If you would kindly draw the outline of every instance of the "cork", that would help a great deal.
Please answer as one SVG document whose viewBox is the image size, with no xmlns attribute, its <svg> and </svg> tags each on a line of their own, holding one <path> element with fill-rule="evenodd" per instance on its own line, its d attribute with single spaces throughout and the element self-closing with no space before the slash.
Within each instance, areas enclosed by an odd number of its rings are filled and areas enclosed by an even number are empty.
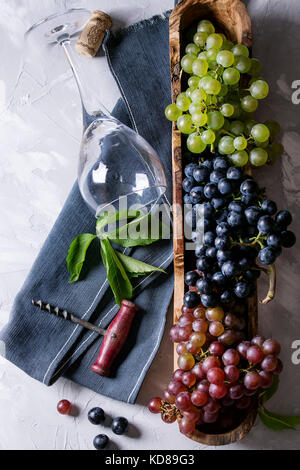
<svg viewBox="0 0 300 470">
<path fill-rule="evenodd" d="M 111 29 L 112 21 L 109 15 L 99 10 L 95 10 L 92 15 L 90 19 L 84 28 L 82 32 L 75 45 L 76 51 L 81 54 L 88 57 L 94 57 L 97 53 L 102 43 L 107 29 Z"/>
</svg>

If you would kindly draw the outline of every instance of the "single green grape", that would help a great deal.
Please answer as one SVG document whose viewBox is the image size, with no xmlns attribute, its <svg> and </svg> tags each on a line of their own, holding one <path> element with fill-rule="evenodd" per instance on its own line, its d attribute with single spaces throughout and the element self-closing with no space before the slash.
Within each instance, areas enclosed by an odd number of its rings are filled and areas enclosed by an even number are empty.
<svg viewBox="0 0 300 470">
<path fill-rule="evenodd" d="M 233 144 L 234 140 L 231 136 L 223 136 L 219 141 L 218 145 L 218 149 L 219 153 L 229 155 L 227 154 L 231 154 L 235 151 L 234 142 Z"/>
<path fill-rule="evenodd" d="M 193 125 L 192 118 L 189 114 L 184 114 L 180 116 L 179 116 L 177 120 L 177 128 L 184 134 L 191 134 L 195 129 Z"/>
<path fill-rule="evenodd" d="M 262 67 L 261 63 L 258 59 L 252 58 L 251 61 L 251 67 L 248 73 L 252 76 L 258 76 L 260 73 Z"/>
<path fill-rule="evenodd" d="M 219 52 L 219 50 L 215 48 L 211 48 L 207 50 L 206 55 L 207 59 L 209 63 L 213 63 L 216 62 L 216 59 Z"/>
<path fill-rule="evenodd" d="M 248 73 L 251 67 L 251 60 L 247 57 L 243 55 L 239 55 L 241 56 L 235 56 L 234 66 L 238 69 L 240 73 Z"/>
<path fill-rule="evenodd" d="M 190 43 L 186 46 L 185 50 L 186 54 L 191 54 L 198 55 L 200 51 L 200 48 L 194 43 Z"/>
<path fill-rule="evenodd" d="M 181 60 L 181 68 L 187 73 L 192 74 L 192 67 L 193 63 L 196 59 L 196 56 L 192 54 L 187 54 L 183 56 Z"/>
<path fill-rule="evenodd" d="M 216 49 L 220 49 L 222 45 L 223 41 L 223 39 L 221 35 L 216 33 L 212 33 L 207 37 L 206 44 L 207 49 L 215 48 Z"/>
<path fill-rule="evenodd" d="M 244 150 L 240 150 L 242 151 L 237 151 L 230 155 L 230 159 L 233 164 L 239 167 L 242 167 L 246 165 L 248 161 L 248 153 Z"/>
<path fill-rule="evenodd" d="M 203 109 L 203 104 L 200 102 L 192 102 L 189 107 L 189 112 L 191 115 L 195 113 L 201 113 Z"/>
<path fill-rule="evenodd" d="M 257 99 L 262 99 L 266 98 L 269 92 L 269 87 L 267 83 L 263 80 L 258 80 L 254 82 L 253 82 L 251 86 L 250 87 L 250 92 L 253 97 Z"/>
<path fill-rule="evenodd" d="M 192 76 L 188 79 L 188 83 L 189 87 L 198 87 L 198 86 L 200 79 L 198 76 Z"/>
<path fill-rule="evenodd" d="M 175 121 L 177 120 L 180 115 L 181 117 L 182 111 L 175 105 L 177 104 L 169 104 L 165 109 L 165 115 L 167 119 L 171 121 Z"/>
<path fill-rule="evenodd" d="M 202 20 L 198 23 L 197 27 L 197 31 L 200 32 L 204 32 L 208 34 L 211 34 L 215 32 L 215 29 L 212 23 L 208 20 Z"/>
<path fill-rule="evenodd" d="M 273 142 L 276 137 L 280 132 L 280 126 L 278 122 L 273 120 L 268 120 L 263 123 L 267 126 L 270 132 L 270 141 Z"/>
<path fill-rule="evenodd" d="M 252 127 L 251 132 L 251 136 L 258 142 L 264 142 L 268 140 L 270 135 L 270 132 L 267 126 L 263 124 L 256 124 Z"/>
<path fill-rule="evenodd" d="M 242 150 L 246 149 L 247 145 L 247 139 L 243 136 L 239 136 L 234 139 L 233 144 L 236 150 Z"/>
<path fill-rule="evenodd" d="M 224 118 L 222 114 L 218 111 L 209 111 L 211 112 L 207 113 L 207 119 L 208 117 L 207 124 L 208 128 L 212 129 L 213 130 L 218 130 L 222 128 L 224 123 Z"/>
<path fill-rule="evenodd" d="M 194 35 L 193 39 L 194 43 L 199 47 L 203 47 L 205 44 L 206 40 L 208 36 L 208 33 L 204 32 L 198 32 Z"/>
<path fill-rule="evenodd" d="M 212 129 L 208 129 L 204 131 L 203 131 L 201 135 L 201 138 L 204 143 L 208 145 L 210 145 L 215 141 L 216 137 L 216 136 L 213 130 Z"/>
<path fill-rule="evenodd" d="M 191 103 L 191 99 L 183 92 L 184 93 L 181 93 L 177 96 L 176 103 L 177 108 L 182 111 L 186 111 L 188 110 Z"/>
<path fill-rule="evenodd" d="M 196 112 L 192 114 L 192 120 L 196 127 L 199 127 L 204 126 L 207 122 L 207 114 L 205 113 L 200 112 Z"/>
<path fill-rule="evenodd" d="M 222 49 L 225 50 L 231 50 L 233 46 L 233 44 L 230 40 L 224 39 L 223 40 Z"/>
<path fill-rule="evenodd" d="M 200 135 L 197 134 L 197 132 L 193 132 L 195 133 L 190 134 L 187 140 L 187 148 L 193 153 L 201 153 L 205 150 L 206 146 L 206 145 L 202 140 L 200 136 Z"/>
<path fill-rule="evenodd" d="M 239 44 L 237 44 L 233 46 L 231 52 L 232 50 L 233 55 L 238 56 L 242 56 L 249 57 L 249 50 L 245 45 Z"/>
<path fill-rule="evenodd" d="M 230 68 L 225 69 L 223 73 L 223 79 L 226 85 L 234 85 L 238 83 L 240 79 L 240 73 L 237 69 L 233 67 L 228 67 Z"/>
<path fill-rule="evenodd" d="M 258 166 L 256 167 L 262 166 L 267 162 L 268 158 L 268 153 L 265 149 L 258 147 L 257 148 L 253 148 L 250 152 L 249 156 L 250 162 L 253 166 Z"/>
<path fill-rule="evenodd" d="M 221 106 L 220 111 L 224 117 L 229 117 L 233 115 L 234 111 L 234 106 L 232 104 L 228 103 L 225 103 Z"/>
<path fill-rule="evenodd" d="M 221 84 L 217 79 L 210 77 L 209 79 L 205 81 L 203 87 L 206 93 L 210 95 L 216 95 L 220 92 L 221 88 Z"/>
<path fill-rule="evenodd" d="M 203 77 L 201 77 L 199 82 L 198 87 L 199 89 L 203 89 L 204 91 L 204 88 L 209 81 L 210 81 L 212 77 L 210 75 L 206 75 Z"/>
<path fill-rule="evenodd" d="M 217 63 L 224 67 L 230 67 L 234 62 L 234 56 L 231 51 L 227 50 L 221 50 L 217 55 L 216 59 Z"/>
<path fill-rule="evenodd" d="M 221 97 L 225 97 L 227 95 L 228 91 L 228 86 L 224 84 L 222 84 L 221 87 L 221 89 L 218 96 Z"/>
<path fill-rule="evenodd" d="M 192 73 L 200 77 L 205 75 L 207 73 L 208 67 L 208 63 L 206 60 L 197 58 L 193 63 L 192 66 Z"/>
<path fill-rule="evenodd" d="M 234 121 L 232 121 L 230 125 L 230 132 L 236 136 L 239 136 L 243 134 L 244 132 L 244 124 L 242 121 L 236 120 Z"/>
<path fill-rule="evenodd" d="M 241 108 L 246 112 L 253 112 L 257 109 L 258 105 L 258 101 L 254 97 L 250 95 L 245 95 L 241 100 Z"/>
<path fill-rule="evenodd" d="M 197 86 L 190 86 L 185 92 L 187 97 L 191 98 L 191 95 L 193 91 L 197 89 Z"/>
<path fill-rule="evenodd" d="M 252 84 L 253 83 L 258 80 L 263 80 L 263 77 L 252 77 L 249 82 L 249 88 Z"/>
<path fill-rule="evenodd" d="M 197 88 L 197 89 L 192 92 L 190 96 L 193 103 L 199 103 L 206 100 L 207 97 L 206 92 L 202 89 Z"/>
<path fill-rule="evenodd" d="M 248 137 L 251 133 L 251 130 L 254 125 L 258 123 L 255 120 L 251 119 L 250 120 L 246 120 L 244 124 L 244 132 Z"/>
<path fill-rule="evenodd" d="M 206 51 L 203 51 L 198 54 L 197 58 L 207 60 L 207 58 Z"/>
</svg>

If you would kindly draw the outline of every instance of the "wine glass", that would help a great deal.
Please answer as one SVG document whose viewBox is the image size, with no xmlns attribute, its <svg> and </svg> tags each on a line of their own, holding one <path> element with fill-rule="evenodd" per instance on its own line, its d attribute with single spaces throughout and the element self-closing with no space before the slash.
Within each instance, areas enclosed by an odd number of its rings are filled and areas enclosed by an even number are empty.
<svg viewBox="0 0 300 470">
<path fill-rule="evenodd" d="M 77 84 L 82 106 L 84 130 L 80 148 L 78 170 L 78 183 L 81 194 L 85 202 L 97 217 L 108 207 L 114 207 L 118 210 L 126 208 L 147 208 L 160 201 L 166 190 L 166 180 L 163 168 L 158 156 L 153 148 L 144 138 L 112 116 L 99 101 L 98 95 L 90 91 L 89 83 L 93 77 L 92 68 L 97 65 L 97 61 L 79 55 L 74 49 L 74 45 L 83 28 L 91 16 L 91 11 L 84 9 L 70 9 L 63 13 L 52 15 L 33 25 L 25 34 L 26 46 L 36 52 L 41 66 L 54 63 L 59 54 L 64 54 L 72 71 Z"/>
</svg>

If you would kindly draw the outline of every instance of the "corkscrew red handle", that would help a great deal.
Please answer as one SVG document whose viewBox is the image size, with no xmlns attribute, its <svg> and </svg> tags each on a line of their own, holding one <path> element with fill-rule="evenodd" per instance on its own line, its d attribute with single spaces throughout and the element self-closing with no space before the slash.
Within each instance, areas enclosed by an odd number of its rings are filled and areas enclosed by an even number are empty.
<svg viewBox="0 0 300 470">
<path fill-rule="evenodd" d="M 137 312 L 138 308 L 133 302 L 127 300 L 123 300 L 120 309 L 108 328 L 103 340 L 98 357 L 92 368 L 94 372 L 102 376 L 108 376 L 114 360 L 120 352 L 126 341 L 136 312 Z"/>
</svg>

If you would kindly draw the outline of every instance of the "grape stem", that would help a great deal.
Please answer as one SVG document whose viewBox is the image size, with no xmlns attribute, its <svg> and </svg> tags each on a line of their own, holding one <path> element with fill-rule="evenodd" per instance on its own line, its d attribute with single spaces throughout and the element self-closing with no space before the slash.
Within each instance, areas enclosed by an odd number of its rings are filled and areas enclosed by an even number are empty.
<svg viewBox="0 0 300 470">
<path fill-rule="evenodd" d="M 276 284 L 276 269 L 275 264 L 271 264 L 268 269 L 261 269 L 268 274 L 269 278 L 269 288 L 268 292 L 266 296 L 263 300 L 259 301 L 261 302 L 259 303 L 266 304 L 273 300 L 274 296 L 275 296 Z"/>
</svg>

